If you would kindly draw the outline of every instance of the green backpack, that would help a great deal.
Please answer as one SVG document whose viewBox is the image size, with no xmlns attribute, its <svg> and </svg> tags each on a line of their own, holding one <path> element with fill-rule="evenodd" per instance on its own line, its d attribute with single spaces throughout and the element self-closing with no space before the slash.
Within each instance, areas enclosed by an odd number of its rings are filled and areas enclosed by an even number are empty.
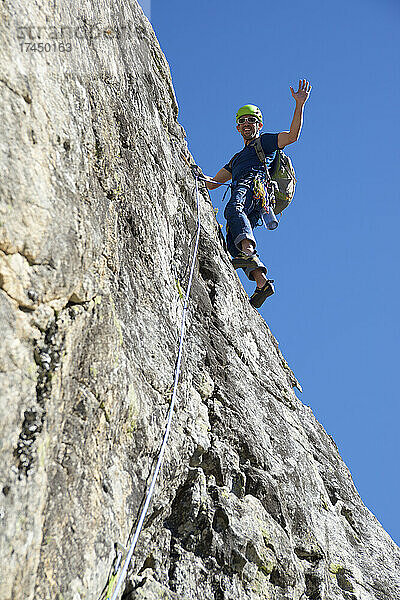
<svg viewBox="0 0 400 600">
<path fill-rule="evenodd" d="M 275 158 L 269 170 L 266 165 L 266 157 L 261 142 L 261 138 L 257 137 L 253 144 L 259 159 L 264 166 L 268 178 L 277 183 L 275 191 L 275 203 L 274 214 L 280 214 L 290 204 L 295 194 L 296 180 L 295 172 L 290 158 L 280 149 L 277 150 Z"/>
</svg>

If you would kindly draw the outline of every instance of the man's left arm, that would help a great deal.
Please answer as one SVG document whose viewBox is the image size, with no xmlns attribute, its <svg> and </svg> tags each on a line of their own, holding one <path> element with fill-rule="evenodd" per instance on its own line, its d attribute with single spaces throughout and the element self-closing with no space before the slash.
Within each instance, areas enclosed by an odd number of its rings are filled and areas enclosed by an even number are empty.
<svg viewBox="0 0 400 600">
<path fill-rule="evenodd" d="M 281 149 L 290 144 L 298 140 L 301 131 L 303 120 L 304 105 L 308 98 L 312 87 L 307 80 L 304 79 L 299 81 L 299 88 L 297 92 L 290 86 L 291 93 L 296 102 L 296 105 L 291 125 L 289 131 L 280 132 L 278 135 L 278 147 Z"/>
</svg>

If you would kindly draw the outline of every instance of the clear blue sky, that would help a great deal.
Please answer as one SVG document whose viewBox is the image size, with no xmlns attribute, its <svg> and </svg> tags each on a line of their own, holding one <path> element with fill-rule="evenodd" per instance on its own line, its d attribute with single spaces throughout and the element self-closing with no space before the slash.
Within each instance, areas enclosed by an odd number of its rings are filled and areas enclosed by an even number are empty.
<svg viewBox="0 0 400 600">
<path fill-rule="evenodd" d="M 314 87 L 305 108 L 305 118 L 301 140 L 287 148 L 297 172 L 298 185 L 294 201 L 275 232 L 258 229 L 259 251 L 276 283 L 277 292 L 260 310 L 304 389 L 301 397 L 336 442 L 363 500 L 396 542 L 400 542 L 399 502 L 400 488 L 398 443 L 400 414 L 397 385 L 399 350 L 399 194 L 399 47 L 400 5 L 397 0 L 338 0 L 334 3 L 313 0 L 278 2 L 255 0 L 251 3 L 204 0 L 193 4 L 182 0 L 152 0 L 151 21 L 170 66 L 180 110 L 179 119 L 187 133 L 190 150 L 206 174 L 214 175 L 243 144 L 233 122 L 237 107 L 249 102 L 261 106 L 265 117 L 264 131 L 278 132 L 289 128 L 294 106 L 288 85 L 297 86 L 299 78 L 308 78 Z M 211 192 L 214 206 L 219 208 L 218 220 L 223 223 L 222 189 Z M 244 283 L 249 292 L 254 287 Z"/>
</svg>

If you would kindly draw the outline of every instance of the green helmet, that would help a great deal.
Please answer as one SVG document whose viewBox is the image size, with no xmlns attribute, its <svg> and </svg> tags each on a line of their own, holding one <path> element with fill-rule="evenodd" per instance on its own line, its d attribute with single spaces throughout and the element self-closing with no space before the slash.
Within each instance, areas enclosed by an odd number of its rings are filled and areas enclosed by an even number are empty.
<svg viewBox="0 0 400 600">
<path fill-rule="evenodd" d="M 263 122 L 263 118 L 261 110 L 256 106 L 254 105 L 249 104 L 241 107 L 238 111 L 236 115 L 236 123 L 240 117 L 244 115 L 253 115 L 258 118 L 259 122 Z"/>
</svg>

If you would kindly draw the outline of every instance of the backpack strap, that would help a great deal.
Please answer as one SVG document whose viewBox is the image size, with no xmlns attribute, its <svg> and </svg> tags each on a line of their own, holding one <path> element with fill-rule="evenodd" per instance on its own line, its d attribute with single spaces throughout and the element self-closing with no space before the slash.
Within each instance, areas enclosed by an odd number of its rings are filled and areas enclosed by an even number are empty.
<svg viewBox="0 0 400 600">
<path fill-rule="evenodd" d="M 265 170 L 268 182 L 271 181 L 271 177 L 266 163 L 266 159 L 264 151 L 262 146 L 261 137 L 259 136 L 249 145 L 252 145 L 255 149 L 257 155 Z"/>
</svg>

